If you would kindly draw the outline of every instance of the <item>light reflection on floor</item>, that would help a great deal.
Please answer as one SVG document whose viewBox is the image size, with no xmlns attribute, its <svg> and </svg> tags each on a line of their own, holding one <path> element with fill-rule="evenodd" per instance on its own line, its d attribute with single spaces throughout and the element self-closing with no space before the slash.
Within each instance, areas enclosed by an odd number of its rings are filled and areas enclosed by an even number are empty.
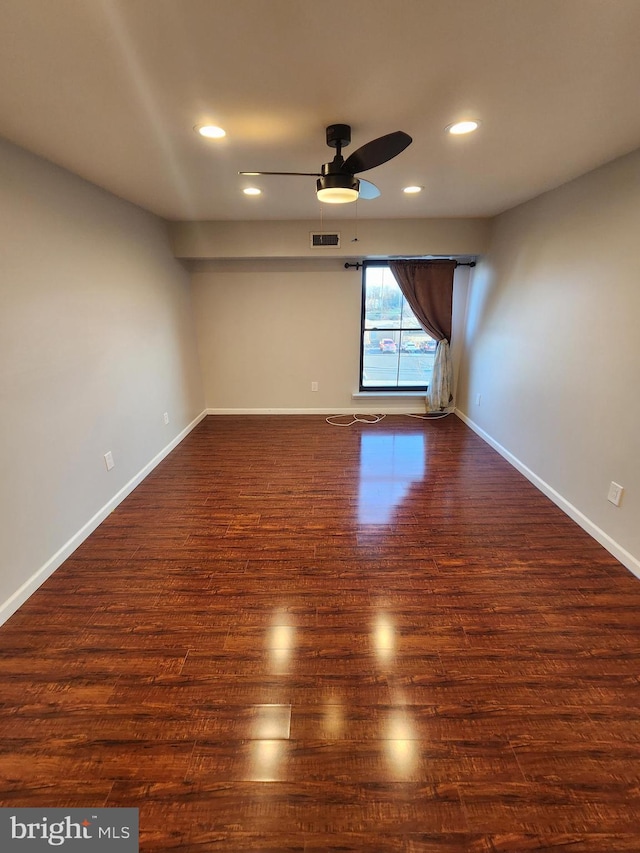
<svg viewBox="0 0 640 853">
<path fill-rule="evenodd" d="M 360 438 L 360 457 L 358 503 L 358 520 L 360 524 L 381 525 L 390 523 L 393 511 L 403 500 L 412 484 L 423 480 L 425 475 L 425 437 L 423 433 L 409 434 L 389 434 L 363 433 Z"/>
<path fill-rule="evenodd" d="M 296 632 L 294 626 L 287 624 L 276 624 L 271 627 L 267 633 L 266 644 L 273 674 L 285 674 L 289 667 L 296 644 Z"/>
</svg>

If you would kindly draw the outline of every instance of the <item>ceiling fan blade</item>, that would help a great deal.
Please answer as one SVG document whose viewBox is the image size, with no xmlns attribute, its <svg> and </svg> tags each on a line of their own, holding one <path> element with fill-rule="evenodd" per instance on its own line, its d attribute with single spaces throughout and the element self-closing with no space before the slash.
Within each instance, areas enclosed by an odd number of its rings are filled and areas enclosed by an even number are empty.
<svg viewBox="0 0 640 853">
<path fill-rule="evenodd" d="M 385 163 L 399 154 L 412 142 L 412 138 L 402 131 L 396 131 L 373 140 L 360 147 L 348 157 L 344 164 L 344 170 L 354 174 L 368 170 Z"/>
<path fill-rule="evenodd" d="M 300 176 L 310 176 L 321 177 L 320 173 L 287 172 L 254 171 L 241 171 L 237 174 L 247 176 L 270 175 L 281 175 L 289 176 L 287 175 Z"/>
<path fill-rule="evenodd" d="M 363 179 L 359 179 L 359 198 L 362 199 L 368 200 L 376 198 L 380 196 L 380 190 L 373 184 Z"/>
</svg>

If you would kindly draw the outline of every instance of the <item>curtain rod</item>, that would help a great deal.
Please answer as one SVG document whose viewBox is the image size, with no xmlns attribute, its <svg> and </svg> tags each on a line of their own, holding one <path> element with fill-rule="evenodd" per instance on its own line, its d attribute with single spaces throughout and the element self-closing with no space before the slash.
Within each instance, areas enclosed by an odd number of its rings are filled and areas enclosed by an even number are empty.
<svg viewBox="0 0 640 853">
<path fill-rule="evenodd" d="M 345 269 L 354 269 L 358 270 L 365 266 L 365 262 L 347 263 L 343 264 Z M 470 262 L 456 262 L 456 267 L 461 266 L 476 267 L 476 261 L 472 261 Z M 374 261 L 369 263 L 373 265 L 377 264 L 380 265 L 387 265 L 389 261 Z M 432 259 L 435 260 L 448 260 L 446 259 Z"/>
</svg>

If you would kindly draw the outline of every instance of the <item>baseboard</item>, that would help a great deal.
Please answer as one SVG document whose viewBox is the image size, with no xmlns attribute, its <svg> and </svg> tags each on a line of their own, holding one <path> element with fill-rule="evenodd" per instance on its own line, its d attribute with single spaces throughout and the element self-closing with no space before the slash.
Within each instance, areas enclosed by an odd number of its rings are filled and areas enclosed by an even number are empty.
<svg viewBox="0 0 640 853">
<path fill-rule="evenodd" d="M 455 414 L 471 429 L 549 498 L 585 531 L 597 541 L 629 570 L 640 579 L 640 561 L 618 543 L 552 487 L 488 434 L 464 413 L 456 409 Z"/>
<path fill-rule="evenodd" d="M 82 543 L 108 516 L 144 479 L 193 429 L 207 414 L 206 410 L 200 414 L 130 480 L 75 534 L 38 570 L 0 606 L 0 626 L 6 621 Z"/>
<path fill-rule="evenodd" d="M 371 405 L 354 407 L 318 408 L 210 408 L 206 410 L 206 415 L 321 415 L 326 417 L 339 415 L 366 414 L 425 414 L 424 403 L 418 404 L 409 401 L 405 407 L 393 407 L 386 405 L 375 406 Z"/>
</svg>

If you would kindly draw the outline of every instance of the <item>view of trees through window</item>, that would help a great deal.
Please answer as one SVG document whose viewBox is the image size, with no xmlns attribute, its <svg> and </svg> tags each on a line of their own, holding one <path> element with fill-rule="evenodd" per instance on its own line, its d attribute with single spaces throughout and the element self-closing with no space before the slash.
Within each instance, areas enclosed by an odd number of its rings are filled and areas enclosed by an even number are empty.
<svg viewBox="0 0 640 853">
<path fill-rule="evenodd" d="M 388 265 L 365 264 L 363 275 L 363 315 L 361 345 L 361 367 L 360 390 L 426 390 L 432 374 L 436 343 L 421 327 L 401 291 Z"/>
</svg>

